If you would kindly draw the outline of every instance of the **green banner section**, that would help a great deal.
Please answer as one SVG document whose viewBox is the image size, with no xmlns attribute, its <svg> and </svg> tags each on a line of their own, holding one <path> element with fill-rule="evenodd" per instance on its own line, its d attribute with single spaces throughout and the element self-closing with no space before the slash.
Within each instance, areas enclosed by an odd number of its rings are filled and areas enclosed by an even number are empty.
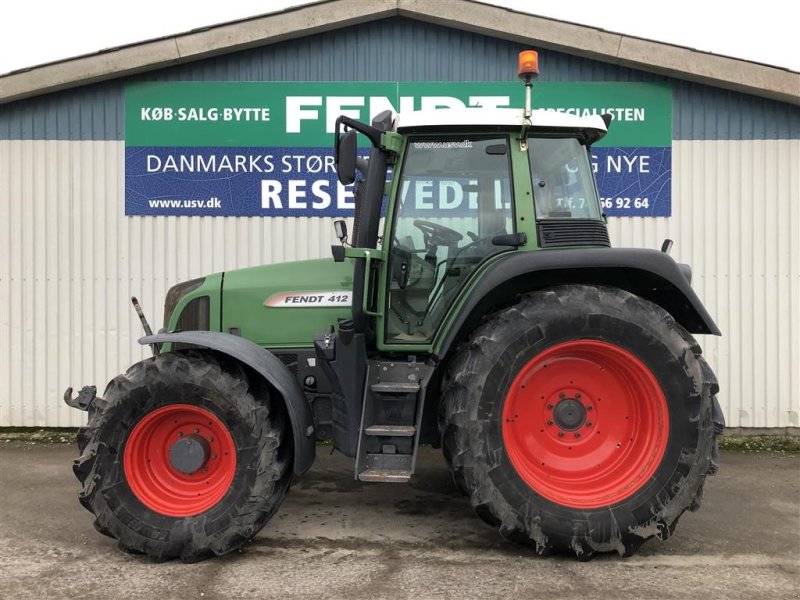
<svg viewBox="0 0 800 600">
<path fill-rule="evenodd" d="M 450 82 L 146 82 L 127 84 L 125 88 L 125 142 L 128 147 L 330 147 L 334 120 L 342 113 L 368 123 L 372 116 L 385 109 L 400 111 L 469 106 L 498 107 L 523 107 L 523 88 L 522 83 Z M 609 134 L 596 146 L 619 147 L 667 147 L 671 145 L 672 129 L 671 87 L 667 84 L 653 83 L 567 82 L 540 82 L 533 86 L 533 106 L 582 116 L 608 112 L 615 116 Z"/>
</svg>

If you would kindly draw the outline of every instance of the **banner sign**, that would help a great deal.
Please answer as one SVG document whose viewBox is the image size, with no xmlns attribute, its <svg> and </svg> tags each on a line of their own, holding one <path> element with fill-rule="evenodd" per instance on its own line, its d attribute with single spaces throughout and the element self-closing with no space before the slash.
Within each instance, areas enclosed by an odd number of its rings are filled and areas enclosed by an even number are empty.
<svg viewBox="0 0 800 600">
<path fill-rule="evenodd" d="M 407 111 L 451 107 L 522 107 L 523 87 L 520 83 L 384 82 L 144 82 L 125 85 L 125 215 L 266 216 L 351 216 L 354 210 L 352 186 L 340 186 L 336 177 L 332 151 L 334 122 L 341 113 L 366 122 L 383 110 Z M 671 87 L 656 83 L 575 83 L 543 82 L 534 85 L 534 107 L 579 115 L 611 113 L 614 117 L 609 134 L 592 148 L 593 162 L 604 212 L 610 216 L 669 216 L 671 212 L 671 144 L 672 122 Z"/>
</svg>

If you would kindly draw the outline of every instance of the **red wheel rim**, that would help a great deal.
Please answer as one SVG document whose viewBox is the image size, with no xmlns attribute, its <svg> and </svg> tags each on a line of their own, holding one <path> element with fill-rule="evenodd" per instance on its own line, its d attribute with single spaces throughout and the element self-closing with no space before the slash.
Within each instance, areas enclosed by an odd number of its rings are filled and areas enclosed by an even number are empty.
<svg viewBox="0 0 800 600">
<path fill-rule="evenodd" d="M 656 378 L 644 363 L 633 354 L 613 344 L 594 340 L 576 340 L 552 346 L 529 361 L 520 371 L 510 386 L 504 404 L 502 430 L 506 451 L 517 473 L 535 491 L 552 502 L 569 507 L 587 509 L 605 507 L 628 499 L 651 479 L 664 455 L 669 435 L 669 417 L 666 399 Z"/>
<path fill-rule="evenodd" d="M 157 513 L 174 517 L 187 517 L 202 513 L 215 505 L 227 492 L 234 478 L 236 463 L 235 444 L 227 428 L 216 415 L 203 408 L 186 404 L 173 404 L 158 409 L 146 415 L 131 431 L 124 450 L 124 469 L 127 482 L 136 497 L 146 506 Z M 178 470 L 171 461 L 171 453 L 176 443 L 186 444 L 188 438 L 202 445 L 204 449 L 202 466 L 189 473 Z"/>
</svg>

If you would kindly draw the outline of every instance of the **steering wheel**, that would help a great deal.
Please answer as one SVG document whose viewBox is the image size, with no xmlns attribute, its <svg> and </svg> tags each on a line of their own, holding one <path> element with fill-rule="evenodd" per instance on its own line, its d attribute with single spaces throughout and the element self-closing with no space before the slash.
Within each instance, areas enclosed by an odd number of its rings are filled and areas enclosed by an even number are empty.
<svg viewBox="0 0 800 600">
<path fill-rule="evenodd" d="M 427 254 L 435 256 L 435 251 L 436 247 L 441 246 L 449 247 L 455 245 L 463 239 L 463 235 L 456 231 L 445 226 L 425 220 L 417 220 L 412 224 L 423 232 L 424 242 L 426 246 Z"/>
</svg>

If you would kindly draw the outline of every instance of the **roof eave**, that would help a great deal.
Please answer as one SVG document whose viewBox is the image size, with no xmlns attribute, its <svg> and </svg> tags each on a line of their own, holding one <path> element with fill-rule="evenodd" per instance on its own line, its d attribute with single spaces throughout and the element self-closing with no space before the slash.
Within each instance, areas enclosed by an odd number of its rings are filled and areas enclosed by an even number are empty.
<svg viewBox="0 0 800 600">
<path fill-rule="evenodd" d="M 631 68 L 800 105 L 800 74 L 786 69 L 607 31 L 601 29 L 518 12 L 470 0 L 438 0 L 434 11 L 426 0 L 398 0 L 399 15 L 424 21 L 567 53 Z M 470 11 L 463 10 L 465 1 L 471 6 Z"/>
<path fill-rule="evenodd" d="M 0 76 L 0 104 L 57 91 L 162 68 L 394 16 L 400 16 L 518 42 L 530 46 L 550 49 L 672 77 L 800 105 L 800 74 L 788 70 L 611 32 L 600 29 L 522 13 L 469 0 L 440 0 L 434 3 L 424 0 L 327 0 L 274 13 L 135 44 L 32 68 Z"/>
<path fill-rule="evenodd" d="M 357 0 L 329 0 L 255 17 L 125 46 L 10 73 L 0 77 L 0 104 L 35 96 L 154 70 L 305 36 L 355 25 L 392 16 L 397 14 L 397 0 L 372 0 L 368 3 Z"/>
</svg>

